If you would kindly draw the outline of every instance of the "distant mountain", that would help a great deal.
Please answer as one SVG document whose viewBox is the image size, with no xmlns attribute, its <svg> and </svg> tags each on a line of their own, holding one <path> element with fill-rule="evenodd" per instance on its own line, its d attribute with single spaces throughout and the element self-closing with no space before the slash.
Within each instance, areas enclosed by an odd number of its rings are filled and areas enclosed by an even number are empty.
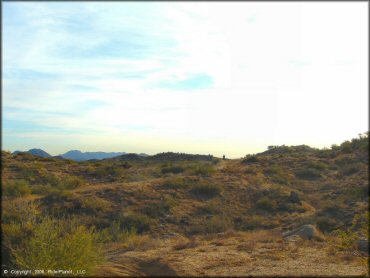
<svg viewBox="0 0 370 278">
<path fill-rule="evenodd" d="M 45 158 L 47 158 L 68 159 L 76 161 L 88 161 L 100 160 L 110 158 L 119 157 L 117 156 L 127 155 L 127 153 L 125 152 L 82 152 L 78 150 L 72 150 L 60 155 L 53 156 L 49 154 L 41 149 L 37 149 L 35 148 L 27 151 L 21 151 L 17 150 L 12 153 L 14 155 L 20 153 L 29 153 L 33 155 Z M 134 155 L 140 158 L 145 157 L 149 156 L 148 155 L 144 153 L 139 153 L 141 154 L 131 154 L 129 155 Z"/>
<path fill-rule="evenodd" d="M 33 155 L 46 158 L 51 157 L 52 157 L 51 155 L 41 149 L 39 149 L 33 148 L 35 149 L 31 149 L 25 152 L 25 153 L 29 153 Z M 22 151 L 14 151 L 13 154 L 23 153 L 22 152 Z"/>
<path fill-rule="evenodd" d="M 97 160 L 99 160 L 107 158 L 111 158 L 122 155 L 127 154 L 124 152 L 108 152 L 110 153 L 104 152 L 82 152 L 78 150 L 72 150 L 60 155 L 61 157 L 77 161 Z"/>
</svg>

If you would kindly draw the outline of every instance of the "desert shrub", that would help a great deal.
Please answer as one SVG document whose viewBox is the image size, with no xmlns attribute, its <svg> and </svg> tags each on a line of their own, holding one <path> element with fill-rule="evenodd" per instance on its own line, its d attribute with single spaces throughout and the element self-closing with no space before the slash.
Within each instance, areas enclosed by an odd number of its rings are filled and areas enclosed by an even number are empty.
<svg viewBox="0 0 370 278">
<path fill-rule="evenodd" d="M 131 213 L 124 216 L 123 215 L 121 222 L 123 226 L 130 230 L 130 229 L 134 229 L 139 233 L 145 232 L 150 230 L 151 226 L 151 222 L 150 218 L 146 215 L 145 215 L 138 213 Z"/>
<path fill-rule="evenodd" d="M 305 169 L 300 169 L 295 172 L 295 175 L 299 178 L 309 180 L 315 180 L 322 177 L 320 171 L 314 168 L 303 168 Z"/>
<path fill-rule="evenodd" d="M 27 181 L 23 180 L 12 180 L 4 183 L 3 184 L 2 189 L 2 193 L 4 197 L 11 197 L 9 198 L 19 197 L 27 195 L 31 193 L 31 189 Z"/>
<path fill-rule="evenodd" d="M 52 186 L 56 186 L 61 182 L 61 178 L 51 173 L 47 173 L 49 174 L 42 175 L 40 176 L 39 181 L 41 184 L 47 184 Z"/>
<path fill-rule="evenodd" d="M 162 168 L 161 171 L 162 174 L 172 173 L 175 174 L 182 173 L 185 169 L 183 167 L 179 166 L 166 166 Z"/>
<path fill-rule="evenodd" d="M 16 173 L 18 178 L 21 179 L 25 180 L 29 182 L 35 182 L 39 175 L 39 172 L 37 168 L 32 165 L 29 166 L 27 165 L 18 164 L 17 167 L 17 173 Z"/>
<path fill-rule="evenodd" d="M 277 204 L 276 200 L 271 199 L 267 197 L 264 197 L 262 198 L 256 202 L 256 207 L 259 209 L 269 211 L 271 212 L 276 210 L 277 208 Z"/>
<path fill-rule="evenodd" d="M 124 228 L 122 224 L 118 221 L 113 221 L 108 228 L 103 229 L 97 233 L 97 238 L 99 242 L 105 243 L 110 242 L 115 242 L 126 243 L 130 240 L 129 239 L 136 236 L 136 232 L 135 228 L 127 229 Z"/>
<path fill-rule="evenodd" d="M 366 184 L 362 185 L 360 185 L 356 187 L 354 186 L 346 189 L 345 191 L 345 195 L 350 197 L 353 200 L 365 200 L 369 195 L 369 186 Z"/>
<path fill-rule="evenodd" d="M 319 150 L 317 152 L 317 156 L 320 158 L 331 158 L 332 156 L 332 151 L 329 149 L 324 149 L 326 148 Z"/>
<path fill-rule="evenodd" d="M 185 239 L 186 240 L 182 240 L 174 245 L 173 248 L 173 249 L 178 251 L 181 250 L 185 249 L 194 248 L 200 245 L 199 244 L 197 241 L 193 240 Z"/>
<path fill-rule="evenodd" d="M 216 215 L 221 213 L 221 211 L 220 207 L 214 204 L 208 203 L 205 204 L 197 208 L 196 212 L 197 214 L 206 215 Z"/>
<path fill-rule="evenodd" d="M 347 209 L 345 204 L 341 201 L 337 199 L 338 200 L 332 201 L 326 201 L 321 210 L 319 210 L 316 214 L 319 216 L 324 216 L 332 218 L 338 218 L 338 219 L 342 218 L 343 215 L 347 213 Z"/>
<path fill-rule="evenodd" d="M 247 230 L 264 229 L 268 229 L 273 228 L 278 226 L 279 224 L 276 219 L 270 219 L 256 214 L 246 217 L 244 217 L 236 226 L 237 229 L 242 230 Z"/>
<path fill-rule="evenodd" d="M 330 232 L 335 228 L 339 225 L 338 224 L 336 220 L 332 218 L 323 216 L 318 218 L 316 223 L 318 228 L 321 232 L 326 233 Z"/>
<path fill-rule="evenodd" d="M 339 243 L 336 247 L 340 250 L 349 251 L 349 250 L 353 250 L 355 247 L 355 242 L 359 239 L 358 235 L 354 232 L 350 230 L 345 231 L 341 230 L 337 230 L 331 233 L 339 239 Z"/>
<path fill-rule="evenodd" d="M 248 167 L 245 171 L 245 174 L 249 174 L 253 175 L 257 174 L 258 170 L 254 167 L 250 167 L 252 166 Z"/>
<path fill-rule="evenodd" d="M 271 177 L 272 181 L 275 182 L 282 184 L 286 184 L 290 179 L 290 178 L 285 172 L 281 166 L 275 165 L 273 165 L 265 169 L 264 174 Z"/>
<path fill-rule="evenodd" d="M 306 211 L 306 210 L 301 204 L 286 202 L 283 201 L 278 203 L 276 211 L 282 212 L 286 211 L 287 212 L 291 212 L 289 213 L 295 212 L 302 213 Z"/>
<path fill-rule="evenodd" d="M 122 176 L 124 172 L 123 168 L 115 166 L 116 165 L 101 165 L 101 167 L 99 163 L 99 165 L 96 169 L 90 168 L 90 170 L 89 174 L 94 177 L 97 178 L 104 178 L 108 177 L 115 178 Z"/>
<path fill-rule="evenodd" d="M 247 177 L 248 182 L 253 185 L 255 186 L 259 186 L 263 184 L 265 181 L 265 179 L 263 175 L 259 174 L 257 175 L 253 175 L 253 176 L 251 175 Z"/>
<path fill-rule="evenodd" d="M 344 230 L 336 230 L 331 233 L 339 239 L 339 243 L 336 247 L 340 250 L 348 251 L 352 251 L 355 249 L 359 249 L 360 247 L 358 243 L 359 239 L 368 239 L 369 233 L 369 212 L 363 212 L 365 213 L 356 214 L 353 219 L 351 225 L 348 229 Z"/>
<path fill-rule="evenodd" d="M 206 198 L 211 198 L 216 196 L 220 194 L 222 190 L 220 185 L 209 183 L 199 183 L 194 185 L 193 185 L 190 190 L 191 193 L 199 197 Z"/>
<path fill-rule="evenodd" d="M 357 162 L 353 157 L 349 156 L 345 156 L 340 158 L 339 158 L 334 161 L 335 164 L 339 166 L 342 166 L 350 164 L 355 164 Z"/>
<path fill-rule="evenodd" d="M 174 178 L 169 178 L 164 180 L 159 186 L 164 189 L 184 189 L 189 187 L 189 182 L 184 179 L 185 178 L 179 177 L 172 177 Z"/>
<path fill-rule="evenodd" d="M 194 173 L 195 175 L 204 176 L 209 176 L 213 173 L 215 172 L 215 168 L 211 165 L 206 165 L 202 164 L 204 165 L 197 165 L 195 169 L 194 168 Z"/>
<path fill-rule="evenodd" d="M 32 193 L 34 194 L 43 195 L 47 195 L 54 192 L 58 192 L 58 189 L 50 185 L 46 185 L 38 184 L 39 185 L 34 185 L 32 188 Z"/>
<path fill-rule="evenodd" d="M 84 181 L 82 178 L 74 176 L 68 176 L 61 179 L 63 180 L 59 182 L 58 187 L 62 189 L 74 189 L 83 185 Z"/>
<path fill-rule="evenodd" d="M 201 224 L 203 225 L 196 225 L 188 227 L 188 233 L 191 234 L 209 234 L 220 233 L 232 228 L 233 228 L 233 224 L 231 220 L 231 219 L 224 215 L 216 215 L 209 219 L 207 219 Z"/>
<path fill-rule="evenodd" d="M 32 235 L 20 245 L 13 248 L 13 253 L 14 261 L 17 266 L 22 268 L 39 269 L 71 269 L 75 271 L 82 269 L 86 270 L 88 274 L 92 274 L 94 269 L 102 260 L 102 256 L 100 251 L 96 244 L 93 230 L 77 224 L 66 221 L 62 221 L 46 217 L 43 217 L 38 224 L 33 226 Z"/>
<path fill-rule="evenodd" d="M 307 163 L 307 167 L 318 170 L 318 171 L 322 171 L 327 169 L 328 167 L 328 165 L 320 161 L 311 161 Z"/>
<path fill-rule="evenodd" d="M 48 209 L 50 209 L 54 211 L 54 212 L 58 212 L 60 209 L 64 209 L 66 204 L 70 203 L 72 200 L 73 194 L 70 192 L 63 190 L 55 189 L 57 190 L 52 191 L 46 195 L 41 199 L 42 204 L 46 205 Z"/>
<path fill-rule="evenodd" d="M 229 217 L 216 215 L 206 221 L 205 222 L 203 227 L 204 229 L 204 233 L 212 234 L 213 233 L 218 233 L 223 232 L 233 227 L 232 221 L 228 218 Z"/>
<path fill-rule="evenodd" d="M 247 155 L 243 161 L 242 159 L 242 163 L 255 163 L 259 161 L 258 157 L 255 155 Z"/>
<path fill-rule="evenodd" d="M 276 165 L 271 165 L 271 166 L 265 169 L 264 171 L 265 175 L 271 176 L 274 175 L 279 175 L 284 174 L 283 170 L 280 166 Z"/>
<path fill-rule="evenodd" d="M 128 163 L 130 162 L 125 161 L 123 163 L 122 161 L 119 165 L 119 166 L 125 168 L 123 169 L 128 169 L 132 167 L 132 164 Z"/>
<path fill-rule="evenodd" d="M 343 164 L 345 165 L 341 166 L 340 171 L 339 170 L 341 176 L 349 176 L 354 174 L 360 171 L 361 169 L 361 165 L 360 163 L 356 163 L 354 164 Z"/>
<path fill-rule="evenodd" d="M 147 205 L 141 209 L 141 212 L 148 216 L 156 218 L 157 217 L 162 217 L 166 215 L 169 211 L 171 206 L 166 202 L 164 201 L 162 202 L 158 202 L 152 203 Z"/>
<path fill-rule="evenodd" d="M 38 211 L 36 205 L 32 202 L 22 199 L 18 199 L 20 200 L 3 200 L 2 207 L 2 213 L 1 217 L 2 223 L 14 223 L 12 222 L 21 223 L 26 223 L 27 221 L 31 221 L 38 213 Z"/>
<path fill-rule="evenodd" d="M 101 198 L 94 196 L 89 197 L 81 198 L 78 200 L 81 205 L 81 211 L 86 213 L 89 214 L 99 214 L 99 212 L 106 212 L 110 211 L 112 206 L 111 202 L 109 202 Z"/>
<path fill-rule="evenodd" d="M 343 142 L 339 147 L 340 152 L 343 153 L 349 153 L 353 150 L 353 146 L 350 141 L 346 140 L 348 141 Z"/>
<path fill-rule="evenodd" d="M 58 219 L 47 216 L 41 215 L 34 203 L 23 201 L 8 203 L 2 214 L 4 221 L 2 224 L 2 254 L 6 259 L 1 261 L 8 267 L 28 269 L 84 269 L 91 275 L 94 269 L 103 258 L 99 247 L 96 243 L 95 235 L 94 231 L 79 224 L 79 219 L 73 218 L 66 218 Z"/>
</svg>

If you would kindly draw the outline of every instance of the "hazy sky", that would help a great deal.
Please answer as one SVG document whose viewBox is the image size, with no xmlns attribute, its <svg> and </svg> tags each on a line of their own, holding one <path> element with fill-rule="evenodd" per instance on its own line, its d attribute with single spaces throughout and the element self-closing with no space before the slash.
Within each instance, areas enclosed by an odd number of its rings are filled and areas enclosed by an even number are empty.
<svg viewBox="0 0 370 278">
<path fill-rule="evenodd" d="M 26 150 L 36 147 L 55 155 L 71 149 L 86 151 L 116 151 L 156 153 L 166 151 L 211 154 L 218 156 L 237 157 L 265 150 L 268 145 L 289 145 L 306 144 L 316 147 L 323 147 L 352 138 L 368 130 L 368 25 L 367 2 L 298 3 L 204 2 L 110 2 L 32 2 L 3 2 L 3 115 L 3 150 Z"/>
</svg>

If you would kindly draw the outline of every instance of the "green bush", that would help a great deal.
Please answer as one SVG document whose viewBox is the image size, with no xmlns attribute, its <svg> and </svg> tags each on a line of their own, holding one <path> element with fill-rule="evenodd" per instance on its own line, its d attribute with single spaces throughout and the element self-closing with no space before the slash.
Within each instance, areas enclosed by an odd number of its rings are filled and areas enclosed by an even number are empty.
<svg viewBox="0 0 370 278">
<path fill-rule="evenodd" d="M 62 189 L 74 189 L 81 186 L 84 182 L 82 178 L 74 176 L 66 176 L 68 177 L 64 177 L 62 181 L 58 184 L 58 187 Z"/>
<path fill-rule="evenodd" d="M 62 221 L 46 217 L 37 224 L 32 227 L 32 234 L 28 238 L 23 240 L 22 244 L 12 248 L 14 260 L 16 265 L 21 268 L 34 269 L 70 269 L 74 271 L 84 269 L 87 273 L 91 275 L 96 267 L 102 260 L 101 252 L 97 246 L 93 230 L 84 227 L 75 223 L 68 223 L 68 220 Z"/>
<path fill-rule="evenodd" d="M 320 231 L 326 233 L 331 232 L 332 230 L 338 226 L 338 224 L 336 220 L 330 217 L 328 217 L 322 216 L 317 219 L 317 226 Z"/>
<path fill-rule="evenodd" d="M 225 231 L 232 228 L 233 226 L 232 221 L 228 218 L 229 217 L 216 215 L 217 216 L 214 216 L 208 220 L 205 221 L 203 228 L 204 229 L 203 232 L 208 234 L 224 232 Z"/>
<path fill-rule="evenodd" d="M 343 165 L 340 169 L 340 174 L 343 176 L 349 176 L 354 174 L 360 171 L 361 169 L 361 165 L 360 163 L 357 163 L 353 164 L 347 164 Z"/>
<path fill-rule="evenodd" d="M 151 221 L 149 217 L 145 215 L 137 213 L 131 213 L 122 217 L 121 222 L 124 227 L 129 230 L 134 229 L 139 233 L 145 232 L 150 230 L 151 226 Z"/>
<path fill-rule="evenodd" d="M 268 229 L 276 227 L 280 224 L 276 220 L 270 219 L 257 214 L 241 219 L 242 221 L 238 222 L 237 229 L 242 230 L 266 229 Z"/>
<path fill-rule="evenodd" d="M 194 174 L 201 176 L 209 176 L 213 173 L 215 172 L 215 168 L 211 165 L 197 165 L 194 171 Z"/>
<path fill-rule="evenodd" d="M 190 190 L 191 193 L 199 197 L 206 198 L 211 198 L 216 196 L 220 194 L 221 192 L 222 191 L 220 186 L 216 184 L 206 183 L 200 183 L 193 185 Z"/>
<path fill-rule="evenodd" d="M 94 196 L 87 196 L 89 197 L 79 198 L 78 201 L 81 205 L 81 211 L 87 214 L 94 214 L 96 215 L 101 213 L 101 212 L 105 213 L 110 211 L 112 207 L 112 203 L 105 200 L 101 198 Z"/>
<path fill-rule="evenodd" d="M 182 173 L 185 169 L 183 167 L 179 166 L 166 166 L 162 168 L 161 171 L 162 174 L 172 173 L 175 174 Z"/>
<path fill-rule="evenodd" d="M 299 178 L 309 180 L 315 180 L 322 177 L 320 171 L 314 168 L 304 168 L 306 169 L 301 169 L 295 172 L 295 175 Z"/>
<path fill-rule="evenodd" d="M 105 178 L 109 176 L 115 178 L 122 176 L 124 172 L 123 168 L 115 166 L 116 165 L 101 165 L 103 166 L 99 166 L 95 169 L 90 169 L 90 175 L 97 178 Z"/>
<path fill-rule="evenodd" d="M 184 178 L 180 177 L 172 177 L 174 178 L 169 178 L 164 180 L 159 186 L 164 189 L 181 189 L 188 188 L 189 184 Z"/>
<path fill-rule="evenodd" d="M 282 184 L 286 184 L 289 182 L 290 178 L 285 172 L 281 166 L 275 165 L 271 165 L 273 166 L 268 167 L 264 172 L 265 175 L 270 176 L 272 181 L 278 183 Z"/>
<path fill-rule="evenodd" d="M 31 165 L 31 166 L 26 165 L 18 164 L 17 168 L 17 178 L 25 180 L 29 182 L 35 182 L 39 175 L 39 172 L 37 168 Z"/>
<path fill-rule="evenodd" d="M 259 161 L 258 157 L 255 155 L 247 155 L 246 158 L 241 162 L 244 163 L 255 163 Z"/>
<path fill-rule="evenodd" d="M 269 211 L 271 212 L 276 210 L 277 208 L 277 204 L 276 200 L 273 200 L 267 197 L 264 197 L 262 198 L 256 202 L 256 207 L 259 209 Z"/>
<path fill-rule="evenodd" d="M 306 165 L 310 168 L 315 169 L 319 171 L 323 171 L 327 169 L 328 169 L 328 165 L 320 161 L 311 161 Z"/>
<path fill-rule="evenodd" d="M 97 233 L 97 237 L 98 241 L 103 243 L 112 242 L 116 242 L 125 243 L 129 241 L 129 239 L 136 236 L 136 232 L 135 228 L 127 229 L 125 229 L 119 221 L 113 221 L 109 227 L 102 230 Z"/>
<path fill-rule="evenodd" d="M 61 178 L 51 173 L 49 173 L 45 175 L 41 175 L 38 180 L 39 180 L 40 183 L 49 185 L 53 186 L 57 186 L 61 181 Z"/>
<path fill-rule="evenodd" d="M 196 212 L 201 215 L 215 215 L 220 214 L 222 209 L 218 206 L 214 204 L 207 203 L 197 208 Z"/>
<path fill-rule="evenodd" d="M 55 189 L 46 195 L 46 196 L 41 199 L 44 204 L 49 204 L 57 206 L 64 203 L 64 201 L 70 201 L 73 195 L 71 192 L 63 190 L 57 189 Z"/>
<path fill-rule="evenodd" d="M 162 201 L 163 202 L 157 202 L 149 204 L 145 206 L 141 209 L 141 212 L 146 215 L 154 218 L 161 217 L 162 217 L 169 213 L 170 207 L 171 206 L 167 203 Z"/>
<path fill-rule="evenodd" d="M 280 175 L 284 174 L 284 172 L 282 168 L 280 166 L 276 165 L 271 165 L 271 166 L 267 168 L 264 170 L 264 174 L 269 176 L 276 175 Z"/>
<path fill-rule="evenodd" d="M 100 248 L 96 241 L 96 235 L 93 229 L 89 229 L 79 224 L 81 219 L 73 218 L 66 218 L 58 219 L 41 215 L 34 203 L 23 201 L 21 202 L 7 204 L 2 216 L 5 221 L 2 224 L 2 263 L 8 267 L 26 269 L 70 269 L 74 270 L 83 269 L 87 271 L 87 275 L 91 275 L 96 267 L 103 259 L 102 253 Z"/>
<path fill-rule="evenodd" d="M 32 188 L 32 193 L 35 194 L 42 195 L 46 195 L 50 194 L 54 192 L 58 192 L 58 189 L 49 185 L 34 185 Z"/>
<path fill-rule="evenodd" d="M 31 193 L 31 189 L 27 181 L 23 180 L 11 180 L 13 181 L 8 181 L 3 184 L 2 188 L 2 192 L 3 196 L 12 198 L 19 197 L 27 195 Z"/>
</svg>

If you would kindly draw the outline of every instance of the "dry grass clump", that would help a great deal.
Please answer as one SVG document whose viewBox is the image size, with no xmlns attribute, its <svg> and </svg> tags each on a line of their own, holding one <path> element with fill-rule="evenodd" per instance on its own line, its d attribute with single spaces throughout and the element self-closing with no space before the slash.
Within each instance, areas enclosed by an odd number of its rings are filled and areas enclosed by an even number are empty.
<svg viewBox="0 0 370 278">
<path fill-rule="evenodd" d="M 162 246 L 163 242 L 159 239 L 151 237 L 148 235 L 136 235 L 131 237 L 124 243 L 122 247 L 129 251 L 145 251 L 155 249 Z"/>
<path fill-rule="evenodd" d="M 165 179 L 159 184 L 159 188 L 164 189 L 185 189 L 189 187 L 189 181 L 188 181 L 182 177 L 171 177 Z"/>
<path fill-rule="evenodd" d="M 218 195 L 222 192 L 222 189 L 220 185 L 208 182 L 199 182 L 191 187 L 190 192 L 194 195 L 201 198 L 212 198 Z"/>
<path fill-rule="evenodd" d="M 248 241 L 242 243 L 237 246 L 237 249 L 238 251 L 249 252 L 253 251 L 256 247 L 257 246 L 257 242 L 252 240 L 248 240 Z"/>
<path fill-rule="evenodd" d="M 241 235 L 243 235 L 242 237 L 244 241 L 253 241 L 265 243 L 276 242 L 281 242 L 282 237 L 278 230 L 256 230 L 258 231 L 245 232 Z"/>
<path fill-rule="evenodd" d="M 176 243 L 173 247 L 173 249 L 178 251 L 180 250 L 194 248 L 199 246 L 199 242 L 194 239 L 195 238 L 190 239 L 186 238 L 181 238 L 178 243 Z"/>
<path fill-rule="evenodd" d="M 6 221 L 2 226 L 3 229 L 2 248 L 3 263 L 9 267 L 19 268 L 40 269 L 71 269 L 75 271 L 82 269 L 86 270 L 89 275 L 92 275 L 98 264 L 104 261 L 100 246 L 96 239 L 97 239 L 95 230 L 80 224 L 77 218 L 70 217 L 58 218 L 42 215 L 38 211 L 36 206 L 32 203 L 20 203 L 10 211 L 5 211 L 4 214 Z"/>
<path fill-rule="evenodd" d="M 28 195 L 31 193 L 31 189 L 29 184 L 27 181 L 23 180 L 10 180 L 12 181 L 7 181 L 3 183 L 2 189 L 2 193 L 4 197 L 14 198 Z"/>
</svg>

